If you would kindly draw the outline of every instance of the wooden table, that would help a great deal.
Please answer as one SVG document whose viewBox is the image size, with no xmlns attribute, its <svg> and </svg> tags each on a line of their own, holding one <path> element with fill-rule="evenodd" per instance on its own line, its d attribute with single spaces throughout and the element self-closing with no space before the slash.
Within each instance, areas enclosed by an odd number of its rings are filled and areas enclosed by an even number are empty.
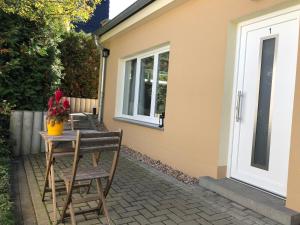
<svg viewBox="0 0 300 225">
<path fill-rule="evenodd" d="M 54 136 L 50 135 L 45 131 L 40 132 L 40 134 L 45 141 L 46 165 L 46 172 L 44 188 L 43 193 L 43 201 L 44 199 L 45 193 L 46 191 L 50 191 L 52 192 L 53 212 L 53 220 L 57 222 L 57 207 L 56 192 L 55 179 L 54 166 L 54 162 L 49 163 L 49 160 L 53 161 L 52 160 L 53 151 L 56 149 L 54 147 L 53 149 L 54 143 L 63 142 L 72 142 L 76 141 L 76 131 L 74 130 L 65 130 L 62 135 L 58 136 Z M 94 133 L 98 131 L 92 130 L 82 130 L 81 133 Z M 47 188 L 48 185 L 48 190 Z"/>
</svg>

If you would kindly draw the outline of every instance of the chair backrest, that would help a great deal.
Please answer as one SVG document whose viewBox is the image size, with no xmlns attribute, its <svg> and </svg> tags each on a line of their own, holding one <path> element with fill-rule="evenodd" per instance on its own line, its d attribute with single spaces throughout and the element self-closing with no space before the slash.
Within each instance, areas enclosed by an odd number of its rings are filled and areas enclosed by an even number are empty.
<svg viewBox="0 0 300 225">
<path fill-rule="evenodd" d="M 122 132 L 121 130 L 119 131 L 98 132 L 96 132 L 80 133 L 79 147 L 80 153 L 80 154 L 89 153 L 93 153 L 107 151 L 111 151 L 115 152 L 120 150 L 121 140 L 122 136 Z"/>
</svg>

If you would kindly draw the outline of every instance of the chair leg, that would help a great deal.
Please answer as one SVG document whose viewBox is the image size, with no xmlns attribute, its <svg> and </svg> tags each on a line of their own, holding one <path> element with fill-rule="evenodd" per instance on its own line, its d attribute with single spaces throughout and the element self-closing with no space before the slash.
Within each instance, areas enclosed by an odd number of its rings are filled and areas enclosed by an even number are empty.
<svg viewBox="0 0 300 225">
<path fill-rule="evenodd" d="M 105 188 L 105 193 L 104 191 L 105 198 L 107 196 L 112 184 L 113 179 L 115 174 L 116 168 L 119 158 L 119 152 L 116 152 L 113 157 L 113 162 L 111 168 L 110 175 L 107 181 L 106 187 Z"/>
<path fill-rule="evenodd" d="M 100 178 L 97 178 L 96 180 L 97 184 L 97 188 L 99 196 L 101 200 L 99 200 L 99 212 L 101 213 L 102 209 L 104 212 L 104 214 L 106 218 L 107 222 L 108 225 L 112 225 L 111 224 L 108 211 L 106 203 L 106 199 L 104 195 L 104 192 Z"/>
<path fill-rule="evenodd" d="M 111 178 L 107 178 L 106 183 L 105 189 L 104 190 L 104 194 L 106 198 L 108 194 L 111 187 L 112 181 L 112 179 Z"/>
<path fill-rule="evenodd" d="M 101 197 L 100 193 L 101 191 L 100 186 L 97 178 L 96 181 L 96 186 L 97 192 L 99 195 L 99 197 Z M 99 210 L 98 215 L 101 215 L 102 209 L 102 204 L 101 200 L 98 202 L 98 206 Z"/>
<path fill-rule="evenodd" d="M 98 164 L 100 159 L 100 153 L 96 153 L 92 154 L 92 163 L 95 168 Z M 91 187 L 93 182 L 93 180 L 94 179 L 90 180 L 90 182 L 88 186 L 88 188 L 86 193 L 89 194 L 90 192 Z"/>
<path fill-rule="evenodd" d="M 67 198 L 66 198 L 64 206 L 62 212 L 61 218 L 61 222 L 63 223 L 66 215 L 66 212 L 69 206 L 71 196 L 70 193 L 69 183 L 67 182 L 65 182 L 66 189 L 67 193 Z"/>
<path fill-rule="evenodd" d="M 76 221 L 74 207 L 73 209 L 72 199 L 68 200 L 70 199 L 66 199 L 68 203 L 69 200 L 69 208 L 71 220 L 71 224 L 74 225 L 76 225 Z M 66 187 L 68 195 L 69 197 L 70 191 L 69 185 L 66 185 Z M 71 196 L 70 198 L 72 198 Z"/>
<path fill-rule="evenodd" d="M 66 201 L 64 205 L 60 221 L 62 223 L 64 223 L 65 218 L 67 209 L 69 206 L 69 211 L 71 220 L 71 224 L 74 225 L 76 225 L 76 220 L 74 208 L 72 203 L 72 199 L 70 191 L 69 183 L 65 183 L 66 187 L 67 195 Z"/>
<path fill-rule="evenodd" d="M 70 202 L 69 206 L 71 219 L 71 223 L 72 225 L 76 225 L 75 211 L 74 210 L 72 202 Z"/>
<path fill-rule="evenodd" d="M 42 197 L 42 201 L 44 201 L 46 190 L 49 185 L 51 188 L 51 183 L 52 183 L 51 179 L 49 175 L 50 175 L 51 166 L 53 162 L 53 158 L 51 154 L 50 156 L 47 157 L 47 164 L 46 168 L 45 179 L 43 189 Z"/>
<path fill-rule="evenodd" d="M 52 194 L 53 210 L 53 217 L 54 223 L 57 223 L 57 206 L 56 195 L 55 178 L 54 169 L 54 165 L 52 162 L 51 167 L 51 172 L 50 170 L 51 178 L 51 188 Z"/>
</svg>

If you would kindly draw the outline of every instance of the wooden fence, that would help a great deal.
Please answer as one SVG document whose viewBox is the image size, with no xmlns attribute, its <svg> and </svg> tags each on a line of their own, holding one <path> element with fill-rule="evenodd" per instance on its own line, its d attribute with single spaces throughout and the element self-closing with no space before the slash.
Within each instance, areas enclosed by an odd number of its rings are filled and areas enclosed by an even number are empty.
<svg viewBox="0 0 300 225">
<path fill-rule="evenodd" d="M 97 114 L 98 112 L 98 99 L 89 99 L 83 98 L 65 97 L 69 100 L 71 108 L 71 112 L 74 113 L 84 112 L 88 113 L 92 113 L 95 106 Z"/>
</svg>

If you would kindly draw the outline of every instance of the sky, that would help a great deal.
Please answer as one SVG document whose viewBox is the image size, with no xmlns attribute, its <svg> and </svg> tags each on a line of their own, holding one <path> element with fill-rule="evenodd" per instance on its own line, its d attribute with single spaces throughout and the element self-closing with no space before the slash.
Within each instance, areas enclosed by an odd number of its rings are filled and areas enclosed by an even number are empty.
<svg viewBox="0 0 300 225">
<path fill-rule="evenodd" d="M 110 4 L 109 19 L 111 19 L 113 18 L 124 10 L 129 6 L 135 2 L 137 0 L 110 0 Z"/>
</svg>

